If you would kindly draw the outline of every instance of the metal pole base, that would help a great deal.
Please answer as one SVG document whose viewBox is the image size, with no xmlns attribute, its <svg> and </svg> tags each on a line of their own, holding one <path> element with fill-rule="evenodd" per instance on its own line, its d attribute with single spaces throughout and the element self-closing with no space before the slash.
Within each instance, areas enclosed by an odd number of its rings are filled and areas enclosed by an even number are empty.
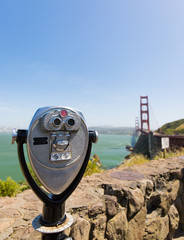
<svg viewBox="0 0 184 240">
<path fill-rule="evenodd" d="M 47 240 L 51 239 L 56 240 L 64 240 L 66 239 L 71 240 L 71 238 L 69 238 L 64 234 L 62 232 L 72 225 L 73 221 L 73 217 L 70 214 L 66 213 L 66 220 L 62 224 L 55 226 L 46 226 L 42 225 L 42 221 L 40 220 L 42 216 L 41 214 L 39 215 L 33 220 L 32 225 L 35 230 L 41 233 L 42 233 L 42 239 Z"/>
</svg>

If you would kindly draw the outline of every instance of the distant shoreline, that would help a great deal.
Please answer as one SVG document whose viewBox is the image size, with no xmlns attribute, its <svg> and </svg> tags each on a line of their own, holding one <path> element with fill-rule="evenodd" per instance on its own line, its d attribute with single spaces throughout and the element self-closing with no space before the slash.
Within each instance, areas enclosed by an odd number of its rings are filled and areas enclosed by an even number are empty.
<svg viewBox="0 0 184 240">
<path fill-rule="evenodd" d="M 98 127 L 88 127 L 89 130 L 94 130 L 98 131 L 99 134 L 105 134 L 112 135 L 110 134 L 123 135 L 132 135 L 134 133 L 135 129 L 132 127 L 100 127 L 96 126 Z M 10 134 L 12 133 L 12 129 L 10 128 L 9 128 L 4 127 L 0 128 L 0 134 L 8 133 Z"/>
<path fill-rule="evenodd" d="M 98 131 L 99 134 L 107 134 L 111 135 L 109 134 L 124 135 L 131 135 L 135 132 L 135 128 L 131 127 L 91 127 L 88 129 L 92 129 Z"/>
<path fill-rule="evenodd" d="M 11 133 L 12 132 L 12 128 L 1 127 L 0 129 L 0 133 Z"/>
</svg>

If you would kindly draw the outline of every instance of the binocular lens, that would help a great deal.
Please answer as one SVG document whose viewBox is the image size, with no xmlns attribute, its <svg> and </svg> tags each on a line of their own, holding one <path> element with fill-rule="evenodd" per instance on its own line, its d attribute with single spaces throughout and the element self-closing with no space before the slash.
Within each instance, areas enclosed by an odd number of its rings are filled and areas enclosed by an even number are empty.
<svg viewBox="0 0 184 240">
<path fill-rule="evenodd" d="M 54 124 L 55 126 L 59 126 L 61 124 L 61 120 L 59 118 L 55 118 L 54 120 Z"/>
<path fill-rule="evenodd" d="M 73 125 L 74 127 L 75 121 L 75 120 L 71 118 L 68 120 L 68 125 L 72 127 Z"/>
</svg>

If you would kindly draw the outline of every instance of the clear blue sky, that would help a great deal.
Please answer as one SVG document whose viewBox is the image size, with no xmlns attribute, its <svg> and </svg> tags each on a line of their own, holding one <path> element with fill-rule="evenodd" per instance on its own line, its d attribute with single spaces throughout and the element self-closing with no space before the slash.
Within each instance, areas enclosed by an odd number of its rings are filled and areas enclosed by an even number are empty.
<svg viewBox="0 0 184 240">
<path fill-rule="evenodd" d="M 184 117 L 184 0 L 178 0 L 88 0 L 55 0 L 51 1 L 45 0 L 33 0 L 29 1 L 21 0 L 0 1 L 0 127 L 11 127 L 28 128 L 31 119 L 37 109 L 42 106 L 59 105 L 73 107 L 81 110 L 86 118 L 88 126 L 106 125 L 121 126 L 135 126 L 135 117 L 139 116 L 139 106 L 140 96 L 148 95 L 154 114 L 151 111 L 151 128 L 156 128 L 167 122 L 179 119 Z M 154 118 L 155 114 L 158 126 Z"/>
</svg>

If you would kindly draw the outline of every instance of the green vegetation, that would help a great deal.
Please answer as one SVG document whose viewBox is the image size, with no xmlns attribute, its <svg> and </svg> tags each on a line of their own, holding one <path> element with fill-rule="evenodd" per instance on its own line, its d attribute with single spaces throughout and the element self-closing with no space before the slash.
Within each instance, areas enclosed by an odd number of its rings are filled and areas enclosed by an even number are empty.
<svg viewBox="0 0 184 240">
<path fill-rule="evenodd" d="M 184 134 L 184 119 L 181 119 L 176 121 L 170 122 L 164 125 L 159 129 L 155 132 L 159 132 L 160 133 L 172 135 L 177 134 L 181 135 Z"/>
<path fill-rule="evenodd" d="M 146 162 L 149 162 L 150 160 L 142 154 L 137 154 L 133 153 L 129 155 L 127 160 L 126 158 L 122 164 L 123 167 L 133 166 L 134 165 L 138 165 L 142 164 Z"/>
<path fill-rule="evenodd" d="M 184 148 L 179 148 L 181 149 L 169 150 L 164 153 L 165 152 L 161 151 L 154 157 L 154 161 L 155 160 L 162 158 L 168 158 L 180 156 L 184 155 Z"/>
<path fill-rule="evenodd" d="M 18 182 L 19 186 L 17 194 L 18 193 L 23 192 L 25 190 L 30 189 L 30 187 L 27 182 L 28 181 L 23 180 Z"/>
<path fill-rule="evenodd" d="M 122 164 L 123 167 L 127 167 L 130 166 L 143 164 L 143 163 L 151 161 L 151 160 L 147 158 L 147 157 L 142 154 L 137 154 L 133 153 L 128 156 L 128 159 L 125 159 L 123 163 Z M 184 148 L 180 148 L 180 149 L 173 150 L 169 150 L 164 153 L 165 152 L 161 151 L 155 156 L 153 160 L 159 160 L 159 159 L 175 157 L 184 155 Z"/>
<path fill-rule="evenodd" d="M 9 177 L 4 181 L 0 180 L 0 196 L 4 196 L 3 197 L 7 196 L 11 197 L 16 195 L 18 192 L 19 186 L 18 182 L 17 184 L 14 180 L 13 181 L 11 177 Z"/>
<path fill-rule="evenodd" d="M 84 176 L 91 175 L 94 173 L 99 173 L 103 171 L 102 167 L 101 169 L 102 165 L 98 156 L 96 155 L 98 154 L 94 154 L 92 158 L 89 160 Z"/>
<path fill-rule="evenodd" d="M 0 196 L 3 197 L 7 196 L 12 197 L 14 197 L 19 193 L 30 188 L 26 181 L 25 180 L 23 181 L 15 182 L 11 177 L 7 177 L 7 179 L 3 181 L 4 180 L 0 180 Z"/>
</svg>

